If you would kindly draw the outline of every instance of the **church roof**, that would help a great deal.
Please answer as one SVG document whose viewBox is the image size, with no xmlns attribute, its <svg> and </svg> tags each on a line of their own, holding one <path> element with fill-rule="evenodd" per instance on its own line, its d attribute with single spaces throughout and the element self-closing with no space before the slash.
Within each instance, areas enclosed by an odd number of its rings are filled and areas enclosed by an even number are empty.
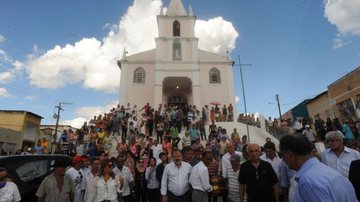
<svg viewBox="0 0 360 202">
<path fill-rule="evenodd" d="M 170 0 L 169 6 L 167 11 L 167 15 L 170 16 L 186 16 L 187 14 L 182 2 L 182 0 Z"/>
<path fill-rule="evenodd" d="M 200 49 L 198 49 L 198 58 L 200 63 L 232 63 L 233 61 L 224 56 L 214 53 Z M 126 62 L 133 63 L 150 63 L 155 62 L 155 48 L 150 50 L 134 54 L 126 57 Z"/>
<path fill-rule="evenodd" d="M 131 62 L 154 62 L 155 60 L 155 49 L 150 49 L 152 50 L 149 50 L 131 55 L 126 57 L 126 61 Z"/>
<path fill-rule="evenodd" d="M 198 54 L 200 63 L 201 62 L 215 62 L 217 63 L 230 62 L 228 63 L 232 62 L 231 60 L 224 56 L 214 53 L 200 49 L 198 49 Z"/>
</svg>

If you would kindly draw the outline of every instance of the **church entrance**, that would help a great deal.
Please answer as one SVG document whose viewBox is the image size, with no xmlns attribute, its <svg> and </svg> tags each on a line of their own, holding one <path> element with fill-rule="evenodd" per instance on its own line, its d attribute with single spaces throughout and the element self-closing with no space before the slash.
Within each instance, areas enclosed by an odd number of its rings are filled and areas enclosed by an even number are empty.
<svg viewBox="0 0 360 202">
<path fill-rule="evenodd" d="M 172 106 L 178 106 L 182 107 L 188 104 L 192 104 L 192 80 L 186 77 L 166 77 L 163 82 L 163 99 L 164 103 L 165 103 Z"/>
</svg>

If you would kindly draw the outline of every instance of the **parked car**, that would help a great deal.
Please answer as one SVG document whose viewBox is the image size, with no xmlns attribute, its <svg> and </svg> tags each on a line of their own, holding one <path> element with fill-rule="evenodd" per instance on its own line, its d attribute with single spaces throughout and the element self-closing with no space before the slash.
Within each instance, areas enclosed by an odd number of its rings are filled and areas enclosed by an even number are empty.
<svg viewBox="0 0 360 202">
<path fill-rule="evenodd" d="M 22 201 L 36 202 L 37 200 L 35 194 L 42 181 L 45 177 L 49 175 L 53 172 L 55 161 L 60 159 L 70 163 L 70 157 L 63 155 L 19 155 L 15 156 L 0 156 L 0 167 L 6 167 L 9 176 L 18 187 L 21 195 Z"/>
</svg>

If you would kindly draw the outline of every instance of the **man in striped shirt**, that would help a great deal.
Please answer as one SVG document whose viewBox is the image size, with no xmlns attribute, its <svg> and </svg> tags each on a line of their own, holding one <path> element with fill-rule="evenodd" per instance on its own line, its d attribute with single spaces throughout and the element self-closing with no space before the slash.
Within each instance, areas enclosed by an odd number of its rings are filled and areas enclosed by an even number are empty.
<svg viewBox="0 0 360 202">
<path fill-rule="evenodd" d="M 240 197 L 239 186 L 238 178 L 240 170 L 240 156 L 237 154 L 232 154 L 230 157 L 230 162 L 232 169 L 227 172 L 226 177 L 228 181 L 228 202 L 236 202 L 240 201 Z"/>
</svg>

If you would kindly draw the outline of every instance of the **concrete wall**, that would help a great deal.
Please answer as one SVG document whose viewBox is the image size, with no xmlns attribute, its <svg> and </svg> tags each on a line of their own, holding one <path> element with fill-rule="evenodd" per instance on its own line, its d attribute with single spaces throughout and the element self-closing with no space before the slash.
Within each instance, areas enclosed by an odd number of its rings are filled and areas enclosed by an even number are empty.
<svg viewBox="0 0 360 202">
<path fill-rule="evenodd" d="M 327 118 L 329 118 L 333 119 L 335 117 L 328 116 L 330 115 L 332 110 L 331 108 L 330 99 L 327 93 L 325 93 L 311 101 L 312 102 L 307 103 L 307 106 L 310 118 L 312 118 L 314 121 L 316 116 L 317 116 L 323 120 L 326 121 Z"/>
<path fill-rule="evenodd" d="M 360 118 L 360 105 L 358 104 L 359 100 L 360 92 L 360 67 L 359 67 L 343 77 L 332 84 L 328 86 L 329 96 L 330 94 L 331 100 L 331 104 L 333 104 L 332 108 L 335 113 L 335 116 L 341 119 L 346 117 L 339 111 L 338 106 L 343 102 L 347 100 L 352 104 L 353 109 L 355 113 L 353 117 L 352 116 L 353 119 L 358 118 Z"/>
</svg>

